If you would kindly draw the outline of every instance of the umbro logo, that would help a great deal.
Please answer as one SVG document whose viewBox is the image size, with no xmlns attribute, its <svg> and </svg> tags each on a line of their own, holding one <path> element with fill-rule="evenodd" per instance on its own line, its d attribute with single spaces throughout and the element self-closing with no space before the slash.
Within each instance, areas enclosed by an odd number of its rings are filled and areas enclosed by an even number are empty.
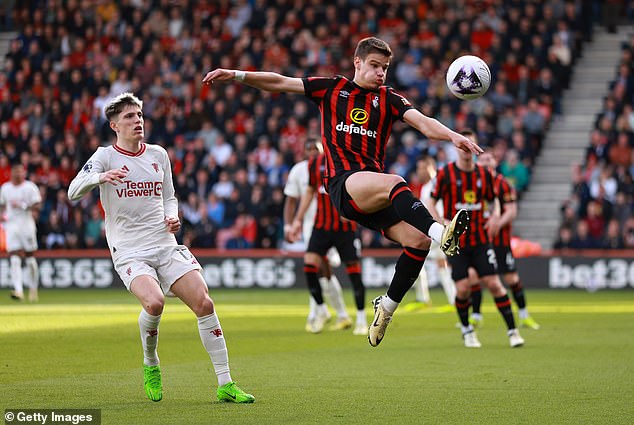
<svg viewBox="0 0 634 425">
<path fill-rule="evenodd" d="M 349 92 L 345 90 L 342 90 L 339 92 L 339 96 L 344 98 L 348 98 L 350 95 L 350 93 Z"/>
</svg>

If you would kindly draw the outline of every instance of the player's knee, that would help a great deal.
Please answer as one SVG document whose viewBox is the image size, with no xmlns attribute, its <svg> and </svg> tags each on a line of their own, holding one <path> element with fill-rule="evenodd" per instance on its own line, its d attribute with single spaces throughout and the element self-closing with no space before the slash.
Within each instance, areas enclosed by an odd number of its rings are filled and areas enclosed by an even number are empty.
<svg viewBox="0 0 634 425">
<path fill-rule="evenodd" d="M 148 314 L 155 316 L 162 314 L 164 307 L 164 299 L 156 297 L 151 299 L 147 300 L 144 304 L 145 309 Z"/>
<path fill-rule="evenodd" d="M 213 302 L 209 296 L 205 296 L 200 299 L 192 306 L 192 310 L 197 317 L 201 317 L 206 316 L 214 312 L 214 306 Z"/>
</svg>

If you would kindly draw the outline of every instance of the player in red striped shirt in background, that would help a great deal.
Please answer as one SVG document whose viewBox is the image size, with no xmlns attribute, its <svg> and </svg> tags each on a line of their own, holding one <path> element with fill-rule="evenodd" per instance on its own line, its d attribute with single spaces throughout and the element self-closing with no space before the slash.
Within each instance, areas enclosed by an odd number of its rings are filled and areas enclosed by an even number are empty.
<svg viewBox="0 0 634 425">
<path fill-rule="evenodd" d="M 381 341 L 396 309 L 420 272 L 428 252 L 432 239 L 439 243 L 446 254 L 453 255 L 458 251 L 458 239 L 468 225 L 468 213 L 459 211 L 447 227 L 435 221 L 420 200 L 415 197 L 401 176 L 385 173 L 385 149 L 390 136 L 393 123 L 402 120 L 431 139 L 451 141 L 457 148 L 478 155 L 482 150 L 475 143 L 414 108 L 407 99 L 385 85 L 387 71 L 392 59 L 392 50 L 386 42 L 375 37 L 369 37 L 359 41 L 353 56 L 354 76 L 352 80 L 342 76 L 330 77 L 290 77 L 271 72 L 248 72 L 240 70 L 216 69 L 208 72 L 202 80 L 205 84 L 234 80 L 265 91 L 303 94 L 316 103 L 321 113 L 321 133 L 327 159 L 328 180 L 325 186 L 336 208 L 343 217 L 380 232 L 403 247 L 403 251 L 396 264 L 394 277 L 385 295 L 374 299 L 375 317 L 367 332 L 370 345 L 377 346 Z"/>
<path fill-rule="evenodd" d="M 354 291 L 354 298 L 357 309 L 356 324 L 353 331 L 354 335 L 367 335 L 367 321 L 365 311 L 365 288 L 362 281 L 361 274 L 360 255 L 361 243 L 357 235 L 357 226 L 355 222 L 343 219 L 335 208 L 323 185 L 326 165 L 326 157 L 323 153 L 317 156 L 309 158 L 308 166 L 309 182 L 292 223 L 291 233 L 294 239 L 300 239 L 304 216 L 313 198 L 317 197 L 317 208 L 313 227 L 304 258 L 304 269 L 307 282 L 311 295 L 317 304 L 317 313 L 312 323 L 312 332 L 317 333 L 322 331 L 327 319 L 321 286 L 318 279 L 318 275 L 321 262 L 331 247 L 335 247 L 344 263 Z"/>
<path fill-rule="evenodd" d="M 493 245 L 499 273 L 504 283 L 508 285 L 519 310 L 518 313 L 520 325 L 536 330 L 541 327 L 529 314 L 523 288 L 511 248 L 512 222 L 517 215 L 517 195 L 515 190 L 502 175 L 496 172 L 497 162 L 491 152 L 486 151 L 478 157 L 478 163 L 490 171 L 494 178 L 494 192 L 500 206 L 500 213 L 499 217 L 494 216 L 494 221 L 489 217 L 490 222 L 488 227 L 489 235 Z M 476 276 L 472 282 L 471 293 L 472 313 L 468 321 L 475 327 L 482 326 L 483 320 L 480 309 L 482 298 L 481 288 Z"/>
<path fill-rule="evenodd" d="M 459 318 L 465 346 L 469 348 L 477 348 L 481 347 L 473 326 L 468 322 L 471 290 L 471 282 L 469 278 L 469 268 L 473 268 L 481 281 L 485 283 L 491 293 L 508 329 L 507 333 L 511 347 L 523 346 L 524 341 L 516 328 L 508 294 L 498 275 L 495 253 L 488 232 L 488 227 L 497 223 L 497 217 L 493 217 L 487 224 L 484 215 L 486 204 L 492 204 L 496 201 L 492 174 L 486 167 L 475 163 L 473 155 L 469 152 L 459 151 L 458 160 L 447 165 L 438 171 L 435 190 L 432 194 L 432 201 L 443 201 L 444 217 L 447 221 L 457 210 L 464 209 L 470 212 L 470 230 L 460 237 L 460 252 L 456 255 L 448 258 L 452 271 L 452 277 L 456 284 L 457 291 L 455 305 Z M 477 143 L 477 139 L 472 130 L 466 130 L 461 133 Z M 431 214 L 437 214 L 434 207 Z"/>
</svg>

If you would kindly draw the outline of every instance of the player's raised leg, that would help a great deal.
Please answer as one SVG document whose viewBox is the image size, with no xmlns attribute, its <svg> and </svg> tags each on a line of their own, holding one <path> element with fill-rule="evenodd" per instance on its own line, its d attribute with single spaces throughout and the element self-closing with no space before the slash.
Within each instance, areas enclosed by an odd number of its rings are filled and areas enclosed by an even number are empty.
<svg viewBox="0 0 634 425">
<path fill-rule="evenodd" d="M 137 298 L 140 302 L 143 308 L 139 316 L 138 321 L 143 351 L 143 366 L 144 388 L 147 395 L 150 400 L 157 402 L 162 399 L 163 391 L 159 357 L 157 351 L 159 331 L 159 326 L 164 306 L 164 296 L 157 281 L 152 276 L 146 275 L 141 275 L 134 278 L 130 285 L 130 290 Z"/>
<path fill-rule="evenodd" d="M 171 287 L 172 292 L 186 304 L 197 316 L 199 332 L 202 343 L 209 355 L 215 371 L 218 381 L 217 396 L 218 400 L 239 403 L 254 403 L 255 398 L 238 387 L 231 377 L 226 343 L 223 332 L 216 314 L 213 302 L 209 296 L 207 286 L 199 270 L 193 270 L 180 277 Z"/>
</svg>

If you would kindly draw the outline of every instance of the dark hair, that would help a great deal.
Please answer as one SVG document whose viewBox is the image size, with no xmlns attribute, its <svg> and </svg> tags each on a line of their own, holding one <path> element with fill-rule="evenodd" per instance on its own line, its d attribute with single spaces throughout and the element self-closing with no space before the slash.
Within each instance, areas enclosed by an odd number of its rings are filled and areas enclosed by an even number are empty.
<svg viewBox="0 0 634 425">
<path fill-rule="evenodd" d="M 375 37 L 368 37 L 359 41 L 355 50 L 354 57 L 358 57 L 365 60 L 369 54 L 373 53 L 377 53 L 385 56 L 391 59 L 392 55 L 392 52 L 390 47 L 387 42 Z"/>
<path fill-rule="evenodd" d="M 474 136 L 475 134 L 475 133 L 472 129 L 468 128 L 464 128 L 460 133 L 461 135 L 466 136 Z"/>
<path fill-rule="evenodd" d="M 115 116 L 122 112 L 125 106 L 130 106 L 128 105 L 137 106 L 142 109 L 143 102 L 133 94 L 128 92 L 123 93 L 114 98 L 105 106 L 104 110 L 106 117 L 109 122 Z"/>
</svg>

